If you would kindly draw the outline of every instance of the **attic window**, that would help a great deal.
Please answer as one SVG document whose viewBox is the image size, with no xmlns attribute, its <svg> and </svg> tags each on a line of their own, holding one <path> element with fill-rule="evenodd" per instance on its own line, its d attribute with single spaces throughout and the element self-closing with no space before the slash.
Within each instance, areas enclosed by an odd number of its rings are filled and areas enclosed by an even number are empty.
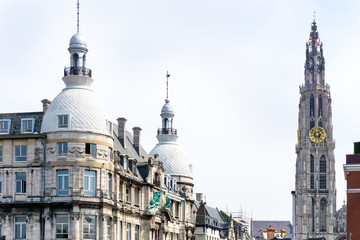
<svg viewBox="0 0 360 240">
<path fill-rule="evenodd" d="M 69 124 L 69 115 L 58 115 L 58 128 L 68 128 Z"/>
<path fill-rule="evenodd" d="M 10 127 L 11 123 L 11 120 L 9 119 L 4 119 L 0 120 L 0 134 L 9 134 Z"/>
<path fill-rule="evenodd" d="M 24 118 L 22 119 L 21 120 L 21 133 L 33 133 L 34 131 L 35 119 L 33 118 Z"/>
</svg>

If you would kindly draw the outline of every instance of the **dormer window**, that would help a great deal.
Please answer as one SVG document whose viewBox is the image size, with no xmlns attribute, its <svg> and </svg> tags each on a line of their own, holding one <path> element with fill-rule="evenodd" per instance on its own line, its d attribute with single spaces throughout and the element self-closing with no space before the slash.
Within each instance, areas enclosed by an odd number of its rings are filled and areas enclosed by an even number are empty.
<svg viewBox="0 0 360 240">
<path fill-rule="evenodd" d="M 34 131 L 35 119 L 33 118 L 24 118 L 22 119 L 21 120 L 21 133 L 33 133 Z"/>
<path fill-rule="evenodd" d="M 58 128 L 68 128 L 69 126 L 69 115 L 58 115 Z"/>
<path fill-rule="evenodd" d="M 11 121 L 10 119 L 1 119 L 0 122 L 0 134 L 9 134 L 10 129 Z"/>
<path fill-rule="evenodd" d="M 113 126 L 111 122 L 107 120 L 106 122 L 107 130 L 108 131 L 111 136 L 113 132 Z"/>
</svg>

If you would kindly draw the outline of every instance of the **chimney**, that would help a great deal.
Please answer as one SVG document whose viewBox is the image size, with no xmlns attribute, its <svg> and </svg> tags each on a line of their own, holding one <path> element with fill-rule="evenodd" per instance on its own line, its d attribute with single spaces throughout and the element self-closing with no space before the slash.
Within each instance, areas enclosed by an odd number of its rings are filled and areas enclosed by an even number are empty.
<svg viewBox="0 0 360 240">
<path fill-rule="evenodd" d="M 274 238 L 275 236 L 275 228 L 271 227 L 268 227 L 267 230 L 267 239 L 270 240 Z"/>
<path fill-rule="evenodd" d="M 52 102 L 47 99 L 43 99 L 41 102 L 43 103 L 43 112 L 45 113 L 50 105 L 51 103 Z"/>
<path fill-rule="evenodd" d="M 127 119 L 123 118 L 119 118 L 117 119 L 118 123 L 118 138 L 120 142 L 124 149 L 125 147 L 126 149 L 126 123 Z"/>
<path fill-rule="evenodd" d="M 196 199 L 198 202 L 202 202 L 203 200 L 203 193 L 196 193 Z"/>
<path fill-rule="evenodd" d="M 139 127 L 134 127 L 133 130 L 133 143 L 134 147 L 137 152 L 140 157 L 141 155 L 140 144 L 141 130 L 143 130 Z"/>
<path fill-rule="evenodd" d="M 281 229 L 281 238 L 285 238 L 286 236 L 286 230 L 285 229 Z"/>
</svg>

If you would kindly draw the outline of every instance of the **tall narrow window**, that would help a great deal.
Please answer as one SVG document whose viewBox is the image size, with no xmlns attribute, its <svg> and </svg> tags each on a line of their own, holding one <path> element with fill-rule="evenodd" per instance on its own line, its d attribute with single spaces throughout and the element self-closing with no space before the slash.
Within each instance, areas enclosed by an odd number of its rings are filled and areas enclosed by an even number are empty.
<svg viewBox="0 0 360 240">
<path fill-rule="evenodd" d="M 112 198 L 112 174 L 109 173 L 108 176 L 108 192 L 109 196 L 107 197 Z"/>
<path fill-rule="evenodd" d="M 0 236 L 2 236 L 2 218 L 0 218 Z"/>
<path fill-rule="evenodd" d="M 109 219 L 107 221 L 107 240 L 111 240 L 112 238 L 112 226 L 111 221 L 113 220 Z"/>
<path fill-rule="evenodd" d="M 2 174 L 0 174 L 0 194 L 2 194 Z M 1 233 L 0 235 L 1 237 Z"/>
<path fill-rule="evenodd" d="M 310 117 L 314 117 L 315 108 L 314 97 L 312 94 L 310 97 Z"/>
<path fill-rule="evenodd" d="M 96 144 L 94 144 L 86 143 L 85 146 L 85 154 L 90 155 L 92 157 L 96 157 Z"/>
<path fill-rule="evenodd" d="M 140 227 L 141 226 L 137 225 L 135 227 L 135 240 L 139 240 L 139 237 Z"/>
<path fill-rule="evenodd" d="M 21 119 L 21 133 L 33 133 L 34 129 L 35 121 L 35 119 L 31 118 L 24 118 L 26 119 Z"/>
<path fill-rule="evenodd" d="M 325 199 L 322 199 L 320 202 L 320 210 L 319 227 L 321 232 L 326 232 L 326 215 L 327 207 L 327 203 Z"/>
<path fill-rule="evenodd" d="M 57 195 L 68 195 L 69 181 L 69 174 L 68 170 L 57 170 Z"/>
<path fill-rule="evenodd" d="M 122 221 L 120 221 L 119 224 L 119 240 L 122 240 L 122 236 L 123 232 L 122 229 L 123 231 L 122 226 Z"/>
<path fill-rule="evenodd" d="M 15 146 L 15 161 L 21 162 L 19 161 L 26 161 L 27 157 L 27 146 L 25 145 L 18 145 L 20 146 Z"/>
<path fill-rule="evenodd" d="M 26 217 L 24 216 L 15 216 L 15 239 L 26 239 Z"/>
<path fill-rule="evenodd" d="M 129 222 L 127 225 L 127 240 L 131 240 L 131 225 Z"/>
<path fill-rule="evenodd" d="M 135 205 L 139 205 L 140 199 L 139 201 L 140 197 L 140 190 L 137 186 L 135 189 L 135 196 L 134 203 Z"/>
<path fill-rule="evenodd" d="M 58 142 L 57 147 L 58 156 L 66 156 L 68 152 L 68 143 L 59 143 Z"/>
<path fill-rule="evenodd" d="M 84 215 L 83 220 L 83 239 L 96 239 L 96 216 L 90 215 Z"/>
<path fill-rule="evenodd" d="M 26 193 L 26 173 L 16 173 L 16 193 L 18 194 L 22 194 Z"/>
<path fill-rule="evenodd" d="M 310 177 L 310 187 L 311 189 L 315 189 L 314 178 L 314 156 L 312 155 L 310 155 L 310 174 L 311 172 Z"/>
<path fill-rule="evenodd" d="M 64 215 L 66 214 L 62 215 L 56 215 L 56 239 L 68 239 L 69 228 L 68 227 L 68 219 L 69 219 L 68 215 Z"/>
<path fill-rule="evenodd" d="M 129 202 L 130 204 L 131 200 L 131 189 L 128 185 L 126 188 L 126 202 Z"/>
<path fill-rule="evenodd" d="M 9 134 L 10 130 L 11 120 L 7 119 L 1 119 L 0 122 L 0 134 Z"/>
<path fill-rule="evenodd" d="M 315 121 L 310 121 L 310 129 L 312 129 L 315 125 Z"/>
<path fill-rule="evenodd" d="M 0 162 L 2 162 L 3 156 L 3 149 L 1 145 L 0 147 Z"/>
<path fill-rule="evenodd" d="M 318 115 L 319 117 L 323 115 L 323 104 L 321 94 L 318 99 Z"/>
<path fill-rule="evenodd" d="M 326 175 L 327 172 L 326 167 L 327 169 L 326 163 L 326 159 L 324 155 L 322 155 L 320 159 L 320 189 L 325 189 L 327 188 Z"/>
<path fill-rule="evenodd" d="M 76 69 L 78 66 L 78 58 L 79 58 L 78 54 L 74 54 L 73 57 L 73 65 Z"/>
<path fill-rule="evenodd" d="M 69 124 L 69 115 L 59 115 L 58 118 L 58 128 L 68 128 Z"/>
<path fill-rule="evenodd" d="M 315 232 L 315 214 L 316 204 L 314 199 L 312 197 L 312 206 L 311 210 L 312 214 L 312 220 L 311 218 L 312 224 L 312 232 Z"/>
<path fill-rule="evenodd" d="M 95 171 L 85 170 L 84 173 L 84 195 L 87 196 L 95 196 L 96 184 L 96 173 Z"/>
</svg>

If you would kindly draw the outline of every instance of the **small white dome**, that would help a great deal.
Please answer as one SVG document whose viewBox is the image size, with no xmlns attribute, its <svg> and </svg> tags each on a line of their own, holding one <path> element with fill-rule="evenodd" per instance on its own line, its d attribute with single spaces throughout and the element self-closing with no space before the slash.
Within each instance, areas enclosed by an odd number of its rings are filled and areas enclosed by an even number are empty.
<svg viewBox="0 0 360 240">
<path fill-rule="evenodd" d="M 41 129 L 41 133 L 68 131 L 81 131 L 97 133 L 108 135 L 110 135 L 107 129 L 107 120 L 109 120 L 108 114 L 100 100 L 91 89 L 84 88 L 65 88 L 52 102 L 44 115 Z M 68 127 L 60 128 L 58 124 L 59 115 L 68 115 Z"/>
<path fill-rule="evenodd" d="M 173 142 L 160 142 L 154 147 L 150 153 L 151 157 L 157 154 L 159 155 L 159 159 L 163 164 L 166 173 L 172 175 L 177 175 L 186 176 L 192 178 L 192 174 L 191 165 L 188 159 L 185 154 L 181 148 L 177 143 Z"/>
<path fill-rule="evenodd" d="M 87 48 L 87 44 L 84 37 L 79 33 L 77 33 L 73 35 L 70 41 L 70 48 Z"/>
<path fill-rule="evenodd" d="M 161 116 L 164 117 L 174 117 L 174 111 L 171 105 L 170 104 L 168 99 L 166 99 L 165 102 L 166 102 L 162 108 L 161 112 Z"/>
</svg>

